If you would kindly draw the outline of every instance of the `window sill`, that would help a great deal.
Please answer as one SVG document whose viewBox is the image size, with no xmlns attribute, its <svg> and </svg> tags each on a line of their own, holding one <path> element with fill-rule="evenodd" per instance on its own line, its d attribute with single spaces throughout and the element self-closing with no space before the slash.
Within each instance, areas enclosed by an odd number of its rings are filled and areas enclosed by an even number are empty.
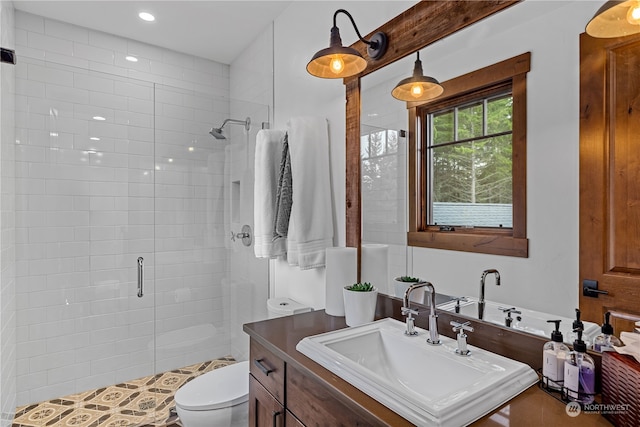
<svg viewBox="0 0 640 427">
<path fill-rule="evenodd" d="M 528 256 L 528 238 L 518 238 L 508 235 L 500 233 L 494 234 L 467 232 L 458 232 L 423 231 L 419 232 L 407 232 L 408 246 L 450 250 L 477 253 L 527 258 Z"/>
</svg>

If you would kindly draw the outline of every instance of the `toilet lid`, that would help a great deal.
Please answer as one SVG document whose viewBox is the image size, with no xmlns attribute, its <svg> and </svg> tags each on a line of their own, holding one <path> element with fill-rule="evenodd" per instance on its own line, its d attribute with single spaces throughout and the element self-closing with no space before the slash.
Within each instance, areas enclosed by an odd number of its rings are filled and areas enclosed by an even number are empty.
<svg viewBox="0 0 640 427">
<path fill-rule="evenodd" d="M 177 405 L 186 410 L 200 411 L 218 409 L 234 406 L 248 401 L 249 384 L 249 365 L 248 361 L 244 361 L 213 370 L 196 378 L 178 389 L 175 395 L 175 401 Z"/>
<path fill-rule="evenodd" d="M 307 312 L 312 310 L 311 308 L 288 298 L 279 297 L 281 298 L 270 298 L 267 302 L 268 308 L 271 312 L 284 315 L 289 315 Z"/>
</svg>

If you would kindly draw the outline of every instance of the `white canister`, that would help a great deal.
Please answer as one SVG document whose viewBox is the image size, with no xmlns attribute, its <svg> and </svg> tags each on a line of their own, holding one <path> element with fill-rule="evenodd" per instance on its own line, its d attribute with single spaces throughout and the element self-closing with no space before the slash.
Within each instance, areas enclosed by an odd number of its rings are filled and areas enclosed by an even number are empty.
<svg viewBox="0 0 640 427">
<path fill-rule="evenodd" d="M 345 316 L 343 289 L 345 285 L 351 285 L 357 281 L 357 248 L 353 247 L 331 247 L 326 249 L 325 299 L 325 313 L 332 316 Z"/>
</svg>

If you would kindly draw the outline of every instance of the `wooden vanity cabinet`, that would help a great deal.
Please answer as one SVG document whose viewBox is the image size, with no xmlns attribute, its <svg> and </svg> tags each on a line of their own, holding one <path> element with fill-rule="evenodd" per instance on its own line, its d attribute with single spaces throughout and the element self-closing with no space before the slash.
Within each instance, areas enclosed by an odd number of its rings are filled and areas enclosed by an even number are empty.
<svg viewBox="0 0 640 427">
<path fill-rule="evenodd" d="M 329 426 L 345 425 L 352 426 L 364 426 L 387 425 L 369 413 L 354 411 L 331 394 L 327 388 L 302 373 L 291 364 L 286 363 L 252 338 L 250 344 L 249 412 L 249 427 L 282 427 Z"/>
</svg>

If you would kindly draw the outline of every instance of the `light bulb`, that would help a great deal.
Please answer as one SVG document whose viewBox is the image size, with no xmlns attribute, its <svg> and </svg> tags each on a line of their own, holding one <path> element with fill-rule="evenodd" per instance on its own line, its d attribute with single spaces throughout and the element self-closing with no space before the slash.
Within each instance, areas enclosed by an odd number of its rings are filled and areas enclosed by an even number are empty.
<svg viewBox="0 0 640 427">
<path fill-rule="evenodd" d="M 344 62 L 341 56 L 337 55 L 336 55 L 331 58 L 330 65 L 330 67 L 331 71 L 335 74 L 340 74 L 343 72 L 344 68 Z"/>
<path fill-rule="evenodd" d="M 640 1 L 637 1 L 633 3 L 633 4 L 629 9 L 627 13 L 627 20 L 630 24 L 635 25 L 640 25 Z"/>
<path fill-rule="evenodd" d="M 420 98 L 423 94 L 423 88 L 421 84 L 418 83 L 413 85 L 412 86 L 410 90 L 411 95 L 416 98 Z"/>
</svg>

